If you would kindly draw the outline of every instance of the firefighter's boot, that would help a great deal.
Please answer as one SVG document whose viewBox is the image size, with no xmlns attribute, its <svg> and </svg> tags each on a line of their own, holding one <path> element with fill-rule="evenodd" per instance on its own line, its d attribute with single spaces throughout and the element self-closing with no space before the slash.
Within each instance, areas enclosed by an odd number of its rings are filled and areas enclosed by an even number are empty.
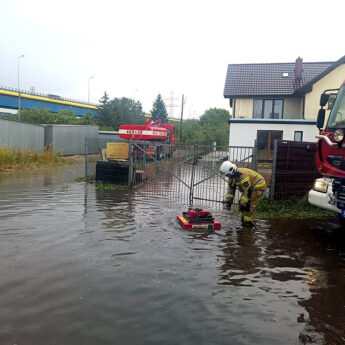
<svg viewBox="0 0 345 345">
<path fill-rule="evenodd" d="M 249 202 L 250 202 L 250 207 L 248 211 L 244 211 L 243 213 L 242 220 L 244 226 L 253 226 L 254 216 L 256 207 L 263 194 L 264 190 L 265 189 L 254 189 L 252 192 Z"/>
</svg>

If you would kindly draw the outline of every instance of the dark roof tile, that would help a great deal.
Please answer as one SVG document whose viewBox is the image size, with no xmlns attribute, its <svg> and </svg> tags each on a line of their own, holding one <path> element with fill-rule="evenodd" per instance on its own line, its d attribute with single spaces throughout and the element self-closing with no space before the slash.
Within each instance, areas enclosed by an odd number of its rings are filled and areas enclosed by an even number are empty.
<svg viewBox="0 0 345 345">
<path fill-rule="evenodd" d="M 278 95 L 276 96 L 292 95 L 297 89 L 302 87 L 315 78 L 335 63 L 333 62 L 314 62 L 316 63 L 307 62 L 302 65 L 303 70 L 301 82 L 296 87 L 294 73 L 295 63 L 278 63 L 256 64 L 230 64 L 228 67 L 224 91 L 224 98 L 247 96 L 253 96 Z"/>
</svg>

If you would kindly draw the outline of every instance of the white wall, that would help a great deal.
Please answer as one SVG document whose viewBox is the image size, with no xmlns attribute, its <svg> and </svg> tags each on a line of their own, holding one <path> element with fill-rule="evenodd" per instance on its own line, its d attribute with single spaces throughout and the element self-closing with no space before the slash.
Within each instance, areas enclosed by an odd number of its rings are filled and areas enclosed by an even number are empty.
<svg viewBox="0 0 345 345">
<path fill-rule="evenodd" d="M 303 141 L 316 142 L 315 136 L 320 133 L 319 132 L 315 124 L 289 124 L 279 123 L 275 124 L 267 123 L 242 123 L 230 122 L 230 131 L 229 146 L 254 146 L 254 142 L 257 137 L 257 130 L 276 130 L 283 131 L 283 140 L 294 140 L 294 131 L 303 131 Z"/>
</svg>

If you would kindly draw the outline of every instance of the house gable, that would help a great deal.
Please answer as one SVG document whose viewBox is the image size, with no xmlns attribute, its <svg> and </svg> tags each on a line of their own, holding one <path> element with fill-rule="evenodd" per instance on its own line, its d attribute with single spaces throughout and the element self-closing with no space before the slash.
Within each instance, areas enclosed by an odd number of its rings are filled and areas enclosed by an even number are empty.
<svg viewBox="0 0 345 345">
<path fill-rule="evenodd" d="M 295 63 L 253 64 L 232 64 L 228 65 L 226 80 L 224 90 L 224 97 L 229 98 L 232 105 L 234 117 L 245 118 L 253 118 L 257 103 L 259 108 L 262 101 L 262 111 L 254 117 L 270 117 L 290 119 L 315 119 L 318 111 L 320 94 L 326 89 L 334 88 L 338 88 L 345 78 L 345 56 L 335 62 L 312 62 L 302 63 L 302 59 L 298 58 Z M 276 112 L 274 105 L 278 99 L 280 104 L 283 103 L 283 110 Z M 269 109 L 273 103 L 272 110 L 265 110 L 266 104 Z"/>
<path fill-rule="evenodd" d="M 321 78 L 316 81 L 312 86 L 311 91 L 305 95 L 305 119 L 316 119 L 318 111 L 320 107 L 319 103 L 320 99 L 320 95 L 322 94 L 324 90 L 329 89 L 335 89 L 339 88 L 345 79 L 345 63 L 339 65 Z M 327 109 L 327 117 L 330 111 Z"/>
</svg>

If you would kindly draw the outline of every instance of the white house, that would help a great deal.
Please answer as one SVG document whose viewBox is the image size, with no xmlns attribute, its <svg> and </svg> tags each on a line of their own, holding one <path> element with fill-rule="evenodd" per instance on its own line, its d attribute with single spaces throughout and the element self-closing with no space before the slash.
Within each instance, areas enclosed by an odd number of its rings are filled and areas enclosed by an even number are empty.
<svg viewBox="0 0 345 345">
<path fill-rule="evenodd" d="M 232 119 L 230 119 L 230 131 L 229 146 L 253 146 L 256 139 L 262 151 L 266 150 L 267 159 L 269 159 L 274 139 L 279 139 L 301 141 L 316 141 L 315 136 L 318 132 L 316 125 L 316 119 L 319 107 L 319 99 L 324 90 L 339 88 L 345 78 L 345 55 L 336 62 L 305 62 L 300 58 L 296 59 L 295 63 L 269 63 L 247 64 L 232 64 L 228 65 L 224 91 L 224 97 L 229 99 L 229 103 L 232 110 Z"/>
</svg>

